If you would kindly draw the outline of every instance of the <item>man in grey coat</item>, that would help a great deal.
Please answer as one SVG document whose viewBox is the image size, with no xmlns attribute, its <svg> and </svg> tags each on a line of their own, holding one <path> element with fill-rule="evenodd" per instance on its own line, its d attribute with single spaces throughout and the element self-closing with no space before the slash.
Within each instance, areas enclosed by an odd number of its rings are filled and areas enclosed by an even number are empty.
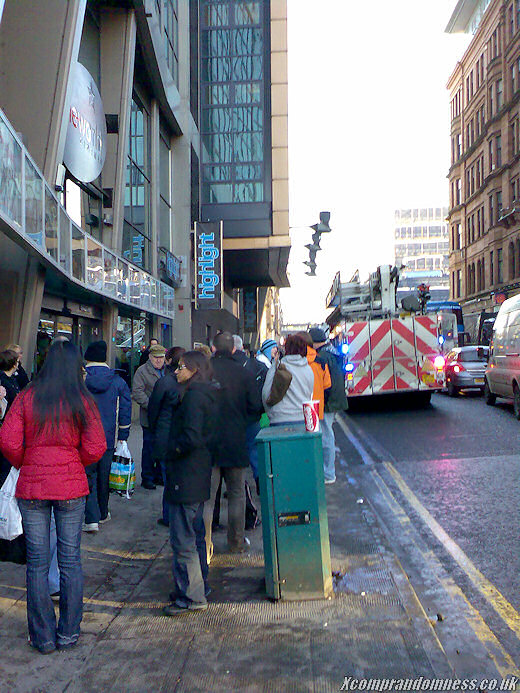
<svg viewBox="0 0 520 693">
<path fill-rule="evenodd" d="M 141 464 L 141 483 L 144 488 L 150 490 L 155 489 L 157 482 L 162 483 L 162 476 L 160 467 L 156 468 L 152 457 L 153 447 L 153 434 L 149 427 L 148 416 L 148 403 L 156 382 L 163 377 L 166 349 L 162 346 L 157 344 L 150 347 L 148 361 L 137 369 L 134 376 L 132 394 L 133 399 L 140 407 L 140 422 L 143 433 L 143 442 Z"/>
</svg>

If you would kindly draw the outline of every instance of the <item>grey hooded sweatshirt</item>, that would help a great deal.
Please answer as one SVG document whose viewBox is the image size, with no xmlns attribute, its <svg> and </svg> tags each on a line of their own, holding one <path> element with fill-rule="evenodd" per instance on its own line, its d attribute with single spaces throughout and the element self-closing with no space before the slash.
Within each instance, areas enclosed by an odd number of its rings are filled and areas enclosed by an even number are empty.
<svg viewBox="0 0 520 693">
<path fill-rule="evenodd" d="M 262 390 L 262 398 L 266 412 L 271 423 L 303 422 L 303 401 L 312 400 L 314 381 L 314 374 L 305 357 L 297 355 L 290 355 L 282 358 L 281 363 L 285 365 L 292 375 L 291 383 L 283 399 L 277 404 L 271 407 L 265 404 L 270 394 L 277 363 L 273 363 L 266 376 L 265 383 Z"/>
</svg>

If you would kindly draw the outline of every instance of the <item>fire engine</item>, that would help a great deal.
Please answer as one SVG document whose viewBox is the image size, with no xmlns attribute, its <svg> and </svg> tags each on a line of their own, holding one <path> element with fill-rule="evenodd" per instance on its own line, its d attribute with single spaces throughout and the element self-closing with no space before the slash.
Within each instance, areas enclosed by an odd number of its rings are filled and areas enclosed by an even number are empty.
<svg viewBox="0 0 520 693">
<path fill-rule="evenodd" d="M 371 274 L 367 283 L 361 285 L 357 272 L 350 282 L 342 284 L 338 273 L 327 300 L 329 307 L 336 306 L 336 310 L 326 319 L 330 326 L 334 326 L 335 342 L 345 357 L 345 387 L 349 402 L 358 397 L 397 393 L 416 393 L 418 403 L 425 405 L 430 402 L 432 392 L 442 390 L 445 384 L 444 375 L 445 360 L 442 354 L 443 339 L 441 325 L 444 319 L 436 313 L 422 314 L 419 301 L 411 301 L 402 311 L 397 310 L 396 293 L 399 276 L 399 268 L 383 265 Z"/>
</svg>

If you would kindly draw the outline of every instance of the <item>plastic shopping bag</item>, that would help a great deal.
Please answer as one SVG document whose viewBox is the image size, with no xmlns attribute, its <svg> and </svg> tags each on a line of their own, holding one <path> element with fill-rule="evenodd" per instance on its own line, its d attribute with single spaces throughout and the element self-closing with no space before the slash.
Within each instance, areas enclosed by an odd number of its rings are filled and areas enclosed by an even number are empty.
<svg viewBox="0 0 520 693">
<path fill-rule="evenodd" d="M 11 541 L 23 533 L 22 522 L 22 518 L 15 495 L 16 487 L 19 475 L 19 471 L 13 467 L 10 471 L 8 476 L 0 490 L 0 538 Z"/>
<path fill-rule="evenodd" d="M 133 461 L 126 441 L 118 441 L 114 454 L 111 466 L 109 478 L 109 489 L 116 491 L 119 495 L 130 498 L 134 491 L 136 478 L 135 469 L 135 465 Z"/>
</svg>

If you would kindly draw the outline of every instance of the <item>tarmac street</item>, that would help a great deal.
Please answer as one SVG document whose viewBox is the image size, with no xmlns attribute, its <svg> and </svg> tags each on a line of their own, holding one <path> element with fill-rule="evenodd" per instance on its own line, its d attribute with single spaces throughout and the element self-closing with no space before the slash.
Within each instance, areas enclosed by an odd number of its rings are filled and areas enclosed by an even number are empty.
<svg viewBox="0 0 520 693">
<path fill-rule="evenodd" d="M 111 496 L 112 520 L 101 527 L 99 534 L 82 536 L 82 552 L 85 577 L 85 607 L 80 644 L 72 651 L 41 656 L 27 646 L 24 567 L 3 563 L 0 568 L 0 690 L 9 692 L 174 691 L 322 692 L 340 690 L 347 678 L 446 679 L 457 677 L 478 680 L 518 675 L 518 653 L 487 625 L 446 564 L 445 557 L 431 548 L 423 519 L 404 502 L 399 481 L 368 446 L 362 418 L 345 416 L 337 425 L 337 484 L 326 487 L 335 596 L 332 600 L 270 603 L 265 597 L 261 527 L 249 532 L 250 550 L 242 555 L 225 553 L 225 532 L 215 532 L 215 555 L 210 568 L 211 592 L 208 611 L 170 619 L 161 614 L 172 586 L 170 571 L 171 553 L 166 529 L 155 524 L 160 512 L 161 490 L 145 491 L 139 485 L 131 500 Z M 131 435 L 130 448 L 138 459 L 140 436 L 137 426 Z M 422 503 L 404 469 L 396 467 L 405 485 Z M 226 522 L 225 500 L 220 522 Z"/>
</svg>

